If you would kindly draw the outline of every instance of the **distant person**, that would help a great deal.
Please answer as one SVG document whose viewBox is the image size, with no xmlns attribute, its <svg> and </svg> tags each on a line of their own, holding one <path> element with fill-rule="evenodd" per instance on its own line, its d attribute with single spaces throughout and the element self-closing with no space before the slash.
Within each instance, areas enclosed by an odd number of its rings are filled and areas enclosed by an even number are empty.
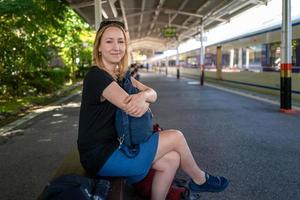
<svg viewBox="0 0 300 200">
<path fill-rule="evenodd" d="M 178 168 L 180 168 L 191 177 L 189 184 L 189 188 L 195 192 L 218 192 L 223 191 L 229 183 L 225 177 L 212 176 L 200 169 L 195 161 L 183 134 L 177 130 L 166 130 L 154 133 L 145 143 L 140 144 L 140 153 L 135 157 L 130 159 L 123 154 L 118 148 L 119 144 L 114 124 L 116 107 L 120 108 L 127 112 L 131 116 L 138 117 L 144 114 L 148 109 L 150 104 L 155 102 L 157 98 L 156 92 L 151 88 L 143 84 L 132 77 L 131 79 L 134 86 L 138 88 L 141 92 L 137 94 L 129 95 L 120 87 L 120 82 L 127 70 L 128 50 L 128 45 L 127 34 L 124 28 L 124 24 L 118 21 L 102 21 L 95 39 L 93 53 L 93 59 L 94 65 L 89 70 L 84 79 L 83 85 L 79 124 L 78 145 L 81 163 L 85 170 L 91 175 L 104 176 L 124 176 L 129 183 L 135 183 L 141 181 L 147 174 L 150 168 L 156 169 L 152 186 L 151 200 L 164 200 Z"/>
<path fill-rule="evenodd" d="M 131 76 L 137 80 L 139 81 L 140 79 L 140 75 L 138 71 L 138 68 L 134 68 L 131 73 Z"/>
<path fill-rule="evenodd" d="M 140 79 L 140 75 L 138 71 L 139 71 L 139 66 L 136 64 L 132 64 L 131 67 L 131 76 L 135 78 L 135 79 L 139 81 Z"/>
</svg>

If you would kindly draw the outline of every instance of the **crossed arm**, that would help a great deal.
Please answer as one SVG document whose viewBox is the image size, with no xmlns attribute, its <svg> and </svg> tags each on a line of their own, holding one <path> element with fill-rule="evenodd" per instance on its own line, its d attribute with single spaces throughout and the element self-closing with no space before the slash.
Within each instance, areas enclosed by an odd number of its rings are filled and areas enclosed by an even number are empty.
<svg viewBox="0 0 300 200">
<path fill-rule="evenodd" d="M 143 84 L 132 77 L 131 80 L 134 86 L 138 88 L 140 92 L 136 94 L 130 95 L 119 86 L 115 81 L 105 88 L 102 94 L 102 96 L 116 106 L 120 108 L 126 112 L 130 115 L 135 117 L 139 117 L 143 115 L 148 109 L 150 104 L 155 102 L 157 98 L 157 93 L 151 88 Z"/>
</svg>

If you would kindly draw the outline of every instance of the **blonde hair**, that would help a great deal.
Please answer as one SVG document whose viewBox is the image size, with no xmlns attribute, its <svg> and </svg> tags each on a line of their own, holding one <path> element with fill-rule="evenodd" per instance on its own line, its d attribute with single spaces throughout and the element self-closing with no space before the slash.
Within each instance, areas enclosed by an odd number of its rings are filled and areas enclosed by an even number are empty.
<svg viewBox="0 0 300 200">
<path fill-rule="evenodd" d="M 111 27 L 115 27 L 119 28 L 122 32 L 124 36 L 125 41 L 125 53 L 123 57 L 119 63 L 118 64 L 118 68 L 116 68 L 117 72 L 116 70 L 115 74 L 112 74 L 115 79 L 118 78 L 116 79 L 122 80 L 124 76 L 128 69 L 128 38 L 127 33 L 120 25 L 113 23 L 103 27 L 97 31 L 94 43 L 93 50 L 93 64 L 97 65 L 100 68 L 110 73 L 111 75 L 111 72 L 105 67 L 103 62 L 102 59 L 102 54 L 99 53 L 99 48 L 103 34 L 107 28 Z"/>
</svg>

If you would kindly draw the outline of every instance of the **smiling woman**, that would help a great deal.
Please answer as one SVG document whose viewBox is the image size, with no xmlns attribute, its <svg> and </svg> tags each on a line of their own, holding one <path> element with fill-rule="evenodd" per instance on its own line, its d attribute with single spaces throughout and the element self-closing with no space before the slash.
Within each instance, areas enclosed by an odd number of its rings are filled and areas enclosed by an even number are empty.
<svg viewBox="0 0 300 200">
<path fill-rule="evenodd" d="M 124 57 L 126 47 L 125 43 L 125 39 L 123 34 L 118 28 L 114 27 L 110 27 L 103 33 L 102 37 L 101 42 L 98 49 L 99 53 L 102 57 L 102 61 L 105 66 L 111 70 L 113 70 L 114 66 L 118 65 L 119 61 Z"/>
<path fill-rule="evenodd" d="M 129 76 L 132 85 L 138 89 L 137 93 L 129 94 L 120 86 L 128 67 L 127 34 L 121 22 L 111 21 L 104 21 L 97 32 L 93 52 L 93 56 L 94 66 L 92 66 L 84 78 L 79 123 L 78 146 L 81 164 L 88 173 L 92 175 L 109 177 L 112 176 L 118 176 L 125 177 L 126 181 L 130 183 L 136 183 L 145 178 L 151 168 L 155 169 L 155 174 L 153 178 L 151 197 L 152 200 L 160 200 L 165 199 L 176 172 L 179 167 L 191 177 L 188 188 L 194 192 L 218 192 L 222 191 L 227 187 L 228 183 L 227 178 L 212 176 L 202 171 L 197 164 L 182 133 L 177 130 L 171 130 L 159 131 L 154 133 L 141 143 L 137 144 L 139 150 L 135 157 L 128 157 L 122 150 L 122 141 L 118 140 L 115 123 L 116 112 L 117 108 L 121 109 L 128 115 L 136 119 L 137 123 L 143 123 L 139 120 L 149 109 L 150 103 L 154 103 L 157 98 L 156 92 L 151 88 L 143 84 L 134 78 Z M 142 134 L 145 128 L 141 125 L 137 132 Z"/>
<path fill-rule="evenodd" d="M 101 23 L 95 39 L 93 53 L 93 62 L 102 69 L 106 70 L 108 72 L 113 76 L 116 74 L 123 74 L 121 73 L 127 70 L 128 63 L 127 46 L 128 43 L 127 34 L 124 28 L 124 23 L 114 20 L 110 21 L 108 20 Z"/>
</svg>

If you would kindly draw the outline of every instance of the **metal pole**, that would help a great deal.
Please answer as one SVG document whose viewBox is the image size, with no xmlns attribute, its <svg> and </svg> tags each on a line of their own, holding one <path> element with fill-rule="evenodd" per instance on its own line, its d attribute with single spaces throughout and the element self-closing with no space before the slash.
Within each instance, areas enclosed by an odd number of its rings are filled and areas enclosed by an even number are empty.
<svg viewBox="0 0 300 200">
<path fill-rule="evenodd" d="M 291 41 L 292 37 L 291 36 L 292 31 L 291 28 L 292 28 L 291 23 L 291 1 L 289 0 L 282 0 L 282 16 L 281 45 L 281 71 L 280 76 L 281 90 L 280 107 L 281 111 L 286 112 L 292 111 L 291 110 L 291 72 L 292 68 L 291 57 L 292 56 Z"/>
<path fill-rule="evenodd" d="M 94 0 L 95 17 L 95 30 L 97 31 L 99 27 L 102 20 L 102 5 L 101 0 Z"/>
<path fill-rule="evenodd" d="M 248 71 L 249 67 L 250 53 L 250 52 L 249 48 L 246 48 L 246 68 Z"/>
<path fill-rule="evenodd" d="M 243 67 L 242 60 L 242 48 L 239 48 L 239 52 L 238 63 L 238 68 L 242 69 L 243 68 L 242 65 Z"/>
<path fill-rule="evenodd" d="M 229 68 L 233 68 L 234 66 L 234 49 L 231 49 L 230 52 L 230 61 Z"/>
<path fill-rule="evenodd" d="M 169 58 L 170 57 L 166 56 L 166 64 L 165 68 L 166 66 L 165 73 L 167 77 L 168 75 L 168 70 L 169 62 Z M 167 47 L 167 52 L 168 50 L 168 45 Z"/>
<path fill-rule="evenodd" d="M 217 46 L 216 59 L 216 77 L 218 80 L 222 80 L 222 46 Z"/>
<path fill-rule="evenodd" d="M 180 77 L 180 73 L 179 58 L 179 48 L 178 50 L 179 46 L 179 42 L 177 37 L 176 39 L 177 43 L 176 50 L 177 54 L 176 52 L 176 60 L 177 74 L 177 79 L 181 78 Z"/>
<path fill-rule="evenodd" d="M 204 84 L 204 78 L 205 72 L 204 74 L 205 67 L 204 63 L 205 53 L 205 48 L 203 44 L 204 30 L 204 26 L 202 22 L 201 21 L 200 34 L 200 41 L 201 45 L 200 60 L 200 68 L 201 72 L 200 81 L 200 85 L 203 86 Z"/>
<path fill-rule="evenodd" d="M 168 56 L 166 59 L 165 71 L 165 75 L 168 76 Z"/>
</svg>

